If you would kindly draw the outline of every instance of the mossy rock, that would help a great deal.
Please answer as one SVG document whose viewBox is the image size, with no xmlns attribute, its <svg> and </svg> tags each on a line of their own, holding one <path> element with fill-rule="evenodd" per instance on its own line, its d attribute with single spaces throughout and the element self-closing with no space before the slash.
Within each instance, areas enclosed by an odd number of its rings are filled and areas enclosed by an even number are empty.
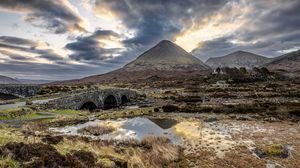
<svg viewBox="0 0 300 168">
<path fill-rule="evenodd" d="M 271 145 L 270 145 L 266 151 L 267 155 L 270 156 L 275 156 L 283 158 L 287 158 L 288 156 L 288 151 L 285 146 L 284 146 L 280 144 L 273 144 Z"/>
</svg>

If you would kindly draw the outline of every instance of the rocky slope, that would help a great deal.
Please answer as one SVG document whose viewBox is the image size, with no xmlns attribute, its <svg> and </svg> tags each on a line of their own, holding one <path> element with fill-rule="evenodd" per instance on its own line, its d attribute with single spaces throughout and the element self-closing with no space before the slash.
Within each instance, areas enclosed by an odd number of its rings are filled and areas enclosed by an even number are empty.
<svg viewBox="0 0 300 168">
<path fill-rule="evenodd" d="M 244 67 L 248 69 L 252 69 L 253 67 L 257 67 L 265 64 L 271 61 L 273 59 L 262 56 L 254 54 L 249 52 L 242 51 L 239 51 L 232 53 L 225 56 L 207 59 L 206 64 L 213 68 L 222 67 Z"/>
<path fill-rule="evenodd" d="M 262 66 L 265 67 L 272 71 L 277 71 L 288 72 L 298 76 L 300 76 L 300 50 L 292 52 L 291 52 L 276 58 L 272 61 Z"/>
<path fill-rule="evenodd" d="M 158 43 L 158 44 L 141 55 L 135 60 L 132 62 L 124 66 L 124 69 L 129 70 L 135 70 L 133 71 L 140 70 L 168 70 L 166 71 L 175 70 L 187 70 L 185 69 L 192 70 L 205 70 L 210 68 L 197 58 L 190 54 L 180 47 L 170 41 L 164 40 Z"/>
</svg>

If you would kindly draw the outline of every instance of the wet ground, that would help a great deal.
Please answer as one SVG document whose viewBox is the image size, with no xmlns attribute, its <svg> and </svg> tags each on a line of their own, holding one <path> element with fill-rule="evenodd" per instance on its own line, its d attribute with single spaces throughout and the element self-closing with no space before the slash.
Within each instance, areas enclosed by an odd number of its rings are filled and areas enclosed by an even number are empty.
<svg viewBox="0 0 300 168">
<path fill-rule="evenodd" d="M 212 114 L 202 114 L 202 117 L 191 117 L 190 114 L 170 114 L 168 115 L 164 114 L 163 117 L 138 117 L 129 119 L 107 120 L 95 120 L 80 124 L 57 128 L 49 128 L 49 130 L 59 135 L 72 135 L 90 137 L 94 139 L 115 140 L 123 140 L 134 139 L 141 140 L 148 136 L 163 136 L 168 138 L 175 144 L 180 146 L 184 149 L 184 153 L 187 157 L 189 167 L 265 167 L 269 168 L 282 167 L 300 167 L 300 124 L 288 121 L 272 122 L 266 122 L 262 120 L 240 120 L 227 118 Z M 80 129 L 92 126 L 102 126 L 100 125 L 111 126 L 117 128 L 112 132 L 100 136 L 81 134 L 79 131 Z M 268 151 L 272 145 L 280 145 L 288 152 L 284 158 L 280 155 L 262 155 L 263 151 Z"/>
<path fill-rule="evenodd" d="M 11 109 L 11 108 L 15 108 L 23 106 L 27 105 L 26 104 L 26 102 L 24 101 L 19 101 L 21 102 L 17 102 L 10 104 L 4 104 L 0 105 L 0 110 Z M 41 100 L 33 100 L 32 103 L 35 104 L 44 104 L 50 101 L 50 100 L 54 100 L 52 99 L 43 99 Z"/>
<path fill-rule="evenodd" d="M 175 144 L 179 144 L 183 141 L 180 136 L 175 133 L 174 127 L 177 123 L 177 121 L 170 119 L 165 118 L 161 119 L 139 117 L 129 119 L 109 120 L 97 120 L 91 121 L 81 124 L 59 128 L 49 128 L 49 130 L 60 135 L 75 135 L 87 137 L 90 137 L 94 139 L 111 140 L 128 140 L 132 139 L 141 140 L 148 136 L 162 136 L 166 137 L 171 140 Z M 79 130 L 89 127 L 94 127 L 96 126 L 111 126 L 117 128 L 112 133 L 96 136 L 92 135 L 81 134 Z"/>
</svg>

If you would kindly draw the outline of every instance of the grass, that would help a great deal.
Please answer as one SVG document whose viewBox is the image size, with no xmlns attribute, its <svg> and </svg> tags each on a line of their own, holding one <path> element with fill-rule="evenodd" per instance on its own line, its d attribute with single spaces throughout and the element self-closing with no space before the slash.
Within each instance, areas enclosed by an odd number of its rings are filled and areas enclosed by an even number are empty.
<svg viewBox="0 0 300 168">
<path fill-rule="evenodd" d="M 19 107 L 17 108 L 13 108 L 0 110 L 0 114 L 3 113 L 11 113 L 21 111 L 26 111 L 26 110 L 30 111 L 30 109 L 29 108 Z"/>
<path fill-rule="evenodd" d="M 87 113 L 84 111 L 74 110 L 70 109 L 66 109 L 64 110 L 54 110 L 50 111 L 50 112 L 61 115 L 76 115 L 84 113 Z"/>
<path fill-rule="evenodd" d="M 34 119 L 40 117 L 41 115 L 34 113 L 30 113 L 28 114 L 22 115 L 15 118 L 15 119 L 26 120 Z"/>
<path fill-rule="evenodd" d="M 28 115 L 30 116 L 33 111 L 32 109 L 24 107 L 17 107 L 19 108 L 15 108 L 0 110 L 0 120 L 7 120 L 16 118 L 24 115 Z"/>
<path fill-rule="evenodd" d="M 16 161 L 14 160 L 10 157 L 0 157 L 0 167 L 7 168 L 19 168 L 20 166 L 20 164 Z"/>
<path fill-rule="evenodd" d="M 12 128 L 2 124 L 1 126 L 0 124 L 0 145 L 6 144 L 6 143 L 14 141 L 15 142 L 34 142 L 34 139 L 31 137 L 30 137 L 26 139 L 25 140 L 23 135 L 24 134 L 22 134 L 20 129 L 18 129 Z"/>
<path fill-rule="evenodd" d="M 154 109 L 153 107 L 143 107 L 145 108 L 129 109 L 125 109 L 121 111 L 108 111 L 100 112 L 102 113 L 97 116 L 100 119 L 113 119 L 122 118 L 133 117 L 145 115 L 149 115 L 153 113 Z"/>
<path fill-rule="evenodd" d="M 78 130 L 78 132 L 87 135 L 85 134 L 89 135 L 93 135 L 97 136 L 107 134 L 112 132 L 116 130 L 117 129 L 111 126 L 107 126 L 103 125 L 104 126 L 91 126 L 84 128 Z"/>
<path fill-rule="evenodd" d="M 164 137 L 146 137 L 143 141 L 139 142 L 135 140 L 128 140 L 128 142 L 125 141 L 123 146 L 114 146 L 113 143 L 102 143 L 102 141 L 88 141 L 78 138 L 67 138 L 65 137 L 63 141 L 53 146 L 61 155 L 66 155 L 74 151 L 78 151 L 82 150 L 91 152 L 96 155 L 97 163 L 99 163 L 104 167 L 114 167 L 118 164 L 124 164 L 130 167 L 160 167 L 164 165 L 168 167 L 169 164 L 174 163 L 178 160 L 179 155 L 179 151 L 177 147 L 171 144 L 169 140 Z M 1 146 L 10 142 L 15 142 L 19 143 L 22 142 L 27 144 L 40 143 L 42 137 L 32 137 L 24 138 L 24 135 L 21 131 L 23 130 L 4 126 L 5 125 L 0 125 L 0 146 Z M 9 156 L 4 158 L 0 158 L 0 167 L 19 167 L 19 163 L 13 160 Z"/>
</svg>

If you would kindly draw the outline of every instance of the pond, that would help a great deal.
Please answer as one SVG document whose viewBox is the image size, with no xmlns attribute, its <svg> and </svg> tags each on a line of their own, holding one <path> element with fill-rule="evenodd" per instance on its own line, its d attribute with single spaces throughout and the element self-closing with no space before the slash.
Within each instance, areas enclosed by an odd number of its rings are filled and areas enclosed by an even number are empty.
<svg viewBox="0 0 300 168">
<path fill-rule="evenodd" d="M 97 120 L 91 121 L 81 124 L 59 128 L 49 128 L 50 130 L 59 134 L 68 135 L 77 135 L 81 136 L 90 137 L 94 139 L 111 140 L 125 140 L 134 139 L 141 140 L 148 136 L 163 136 L 168 138 L 175 144 L 179 144 L 182 140 L 180 136 L 176 134 L 173 128 L 177 123 L 177 121 L 172 119 L 164 118 L 159 119 L 155 118 L 136 117 L 130 119 L 108 120 Z M 112 126 L 116 128 L 116 130 L 110 133 L 97 136 L 93 135 L 85 135 L 81 134 L 79 130 L 89 127 L 98 126 L 102 125 L 106 125 Z"/>
</svg>

